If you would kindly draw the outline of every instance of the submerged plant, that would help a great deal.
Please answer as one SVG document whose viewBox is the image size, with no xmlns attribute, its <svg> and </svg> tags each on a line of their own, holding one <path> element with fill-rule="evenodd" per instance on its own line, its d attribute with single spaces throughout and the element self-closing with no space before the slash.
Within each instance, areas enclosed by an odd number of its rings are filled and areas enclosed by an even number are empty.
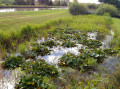
<svg viewBox="0 0 120 89">
<path fill-rule="evenodd" d="M 23 64 L 21 68 L 24 72 L 25 71 L 26 74 L 30 74 L 43 76 L 47 76 L 54 77 L 58 76 L 58 72 L 57 68 L 53 65 L 50 65 L 44 61 L 40 60 L 36 60 L 38 61 L 28 61 Z"/>
<path fill-rule="evenodd" d="M 5 69 L 14 69 L 21 66 L 21 63 L 22 65 L 25 61 L 24 57 L 20 56 L 9 56 L 7 57 L 6 57 L 4 62 L 2 63 L 2 67 Z"/>
</svg>

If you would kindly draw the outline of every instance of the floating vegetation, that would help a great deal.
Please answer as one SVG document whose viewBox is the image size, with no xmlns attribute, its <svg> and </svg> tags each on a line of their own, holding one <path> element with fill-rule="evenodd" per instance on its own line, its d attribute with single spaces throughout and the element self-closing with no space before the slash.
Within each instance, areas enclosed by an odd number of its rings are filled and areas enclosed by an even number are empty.
<svg viewBox="0 0 120 89">
<path fill-rule="evenodd" d="M 27 59 L 31 58 L 29 59 L 35 59 L 37 55 L 35 52 L 30 50 L 31 51 L 26 51 L 24 54 L 25 58 Z"/>
<path fill-rule="evenodd" d="M 63 41 L 62 46 L 65 47 L 69 47 L 67 48 L 71 47 L 75 47 L 76 45 L 76 43 L 69 40 L 65 41 Z"/>
<path fill-rule="evenodd" d="M 73 37 L 69 34 L 64 34 L 60 36 L 59 39 L 66 40 L 71 40 L 72 38 Z"/>
<path fill-rule="evenodd" d="M 100 41 L 96 40 L 88 39 L 90 40 L 84 40 L 84 43 L 83 44 L 88 46 L 90 48 L 98 48 L 103 45 L 102 44 Z"/>
<path fill-rule="evenodd" d="M 4 62 L 2 63 L 2 67 L 5 69 L 14 69 L 21 66 L 21 63 L 22 65 L 25 61 L 25 59 L 21 56 L 9 56 L 7 57 L 6 57 Z"/>
<path fill-rule="evenodd" d="M 37 55 L 46 56 L 44 55 L 49 55 L 51 50 L 48 49 L 48 47 L 38 44 L 37 46 L 32 47 L 32 51 L 34 51 Z"/>
<path fill-rule="evenodd" d="M 22 76 L 19 83 L 15 86 L 15 89 L 47 89 L 49 85 L 46 83 L 44 83 L 43 78 L 39 76 L 33 75 L 28 75 L 26 76 Z"/>
<path fill-rule="evenodd" d="M 64 27 L 64 33 L 67 34 L 74 34 L 78 31 L 76 30 L 74 30 L 74 29 L 70 27 L 66 27 L 65 29 Z"/>
<path fill-rule="evenodd" d="M 58 43 L 53 40 L 49 40 L 40 44 L 47 46 L 51 48 L 58 45 L 60 43 Z"/>
<path fill-rule="evenodd" d="M 73 39 L 76 40 L 80 40 L 78 41 L 83 40 L 87 39 L 87 34 L 85 33 L 77 33 L 76 35 L 75 33 Z"/>
<path fill-rule="evenodd" d="M 91 57 L 87 58 L 83 59 L 85 58 L 82 58 L 83 54 L 79 56 L 80 55 L 75 55 L 71 53 L 66 53 L 68 54 L 64 54 L 59 60 L 59 64 L 58 62 L 59 66 L 65 67 L 69 67 L 74 68 L 80 70 L 84 68 L 84 70 L 88 70 L 89 68 L 93 68 L 93 64 L 94 66 L 97 62 L 97 60 Z M 88 56 L 87 55 L 87 57 L 88 57 Z"/>
<path fill-rule="evenodd" d="M 104 52 L 108 55 L 110 55 L 118 53 L 118 51 L 116 50 L 114 50 L 110 48 L 108 49 L 104 49 Z"/>
<path fill-rule="evenodd" d="M 58 76 L 58 72 L 57 68 L 53 65 L 49 65 L 49 64 L 42 60 L 39 60 L 35 61 L 28 61 L 24 63 L 21 67 L 22 70 L 25 71 L 26 74 L 30 74 L 42 76 L 47 76 L 54 77 Z"/>
<path fill-rule="evenodd" d="M 98 64 L 99 63 L 103 62 L 103 60 L 104 60 L 106 55 L 105 55 L 104 51 L 100 49 L 98 51 L 97 49 L 91 50 L 86 50 L 80 49 L 79 52 L 81 52 L 80 56 L 82 59 L 86 59 L 90 57 L 94 57 L 92 58 L 97 59 Z"/>
<path fill-rule="evenodd" d="M 52 36 L 54 36 L 46 40 L 43 41 L 45 42 L 40 41 L 40 43 L 34 42 L 29 45 L 30 47 L 22 54 L 24 58 L 23 62 L 17 63 L 15 60 L 16 65 L 15 66 L 14 62 L 9 62 L 5 61 L 6 63 L 7 64 L 3 63 L 4 65 L 9 64 L 10 68 L 12 66 L 13 68 L 13 69 L 17 67 L 21 67 L 21 71 L 23 71 L 26 75 L 27 76 L 22 76 L 17 86 L 16 84 L 16 89 L 22 89 L 20 88 L 27 89 L 25 88 L 34 89 L 32 88 L 41 89 L 48 88 L 49 86 L 49 84 L 43 81 L 44 77 L 50 78 L 51 77 L 55 79 L 57 79 L 59 75 L 59 73 L 58 68 L 57 68 L 53 65 L 48 64 L 45 60 L 48 61 L 46 60 L 52 61 L 50 60 L 60 61 L 57 63 L 59 66 L 59 68 L 64 67 L 68 67 L 72 68 L 77 71 L 85 71 L 97 69 L 99 64 L 103 62 L 107 57 L 113 54 L 116 54 L 117 52 L 116 50 L 108 49 L 100 49 L 100 46 L 102 46 L 102 42 L 97 40 L 93 40 L 92 38 L 96 39 L 96 35 L 94 35 L 94 33 L 87 34 L 89 33 L 83 33 L 81 32 L 68 27 L 66 28 L 57 28 L 56 31 L 54 29 Z M 15 67 L 13 67 L 14 64 Z"/>
<path fill-rule="evenodd" d="M 77 56 L 71 53 L 66 53 L 68 54 L 64 54 L 59 60 L 60 60 L 59 63 L 60 66 L 66 66 L 67 67 L 68 66 L 74 68 L 79 68 L 79 70 L 82 63 L 83 65 L 83 60 L 81 59 Z"/>
</svg>

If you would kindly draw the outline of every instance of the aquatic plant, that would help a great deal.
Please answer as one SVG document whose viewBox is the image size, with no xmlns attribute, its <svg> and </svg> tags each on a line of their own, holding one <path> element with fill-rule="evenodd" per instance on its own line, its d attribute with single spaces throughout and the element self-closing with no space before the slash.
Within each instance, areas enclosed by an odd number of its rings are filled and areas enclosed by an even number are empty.
<svg viewBox="0 0 120 89">
<path fill-rule="evenodd" d="M 75 34 L 77 31 L 70 27 L 66 27 L 65 29 L 64 27 L 64 33 L 67 34 Z"/>
<path fill-rule="evenodd" d="M 21 66 L 25 61 L 24 57 L 22 56 L 8 56 L 4 59 L 6 60 L 2 63 L 2 67 L 5 69 L 14 69 Z"/>
<path fill-rule="evenodd" d="M 49 40 L 45 42 L 40 43 L 43 45 L 47 46 L 51 48 L 58 45 L 58 43 L 53 40 Z"/>
<path fill-rule="evenodd" d="M 38 55 L 44 56 L 50 54 L 50 51 L 52 50 L 47 49 L 49 48 L 45 46 L 38 44 L 40 45 L 37 45 L 33 47 L 32 46 L 32 51 L 33 51 Z"/>
<path fill-rule="evenodd" d="M 66 53 L 68 54 L 64 54 L 59 60 L 59 65 L 64 67 L 64 66 L 68 67 L 67 66 L 74 68 L 76 68 L 80 69 L 83 62 L 84 61 L 75 55 L 71 53 Z"/>
<path fill-rule="evenodd" d="M 20 81 L 15 87 L 15 89 L 47 89 L 49 85 L 42 80 L 44 79 L 40 76 L 34 75 L 28 75 L 26 76 L 21 76 Z"/>
<path fill-rule="evenodd" d="M 61 46 L 66 47 L 69 47 L 67 48 L 71 47 L 75 47 L 76 45 L 76 43 L 69 40 L 65 41 L 64 40 Z"/>
<path fill-rule="evenodd" d="M 75 55 L 71 53 L 66 53 L 68 54 L 64 54 L 59 60 L 59 61 L 58 65 L 62 67 L 68 67 L 75 68 L 75 69 L 84 71 L 89 69 L 93 69 L 93 66 L 95 66 L 97 62 L 97 60 L 91 57 L 86 54 L 86 56 L 83 54 L 79 55 Z M 84 56 L 86 57 L 83 57 Z"/>
<path fill-rule="evenodd" d="M 90 48 L 98 48 L 103 45 L 102 44 L 100 41 L 96 40 L 88 39 L 90 40 L 84 40 L 84 43 L 83 44 L 88 46 Z"/>
<path fill-rule="evenodd" d="M 110 48 L 106 49 L 104 49 L 104 52 L 108 55 L 110 55 L 118 53 L 118 51 L 116 50 L 114 50 Z"/>
<path fill-rule="evenodd" d="M 53 65 L 49 65 L 49 64 L 42 60 L 39 60 L 35 61 L 28 61 L 24 63 L 21 67 L 21 68 L 26 74 L 30 74 L 44 76 L 54 77 L 58 76 L 58 72 L 57 68 Z"/>
<path fill-rule="evenodd" d="M 59 39 L 68 40 L 72 39 L 72 36 L 69 34 L 62 34 L 59 38 Z"/>
<path fill-rule="evenodd" d="M 101 49 L 100 49 L 96 50 L 98 49 L 88 50 L 81 49 L 78 51 L 82 53 L 79 55 L 82 59 L 86 59 L 92 57 L 95 59 L 97 59 L 97 63 L 100 63 L 104 61 L 102 60 L 104 60 L 106 56 L 103 50 Z"/>
<path fill-rule="evenodd" d="M 31 51 L 27 51 L 23 54 L 27 60 L 28 59 L 30 59 L 28 58 L 35 59 L 37 55 L 37 53 L 36 52 L 29 50 Z"/>
</svg>

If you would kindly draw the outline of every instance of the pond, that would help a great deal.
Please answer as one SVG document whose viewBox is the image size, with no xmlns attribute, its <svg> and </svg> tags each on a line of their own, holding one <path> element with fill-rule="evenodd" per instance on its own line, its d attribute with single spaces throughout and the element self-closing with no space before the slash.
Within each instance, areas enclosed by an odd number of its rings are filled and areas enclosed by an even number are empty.
<svg viewBox="0 0 120 89">
<path fill-rule="evenodd" d="M 10 12 L 23 11 L 33 11 L 46 10 L 59 9 L 66 9 L 68 8 L 64 8 L 60 7 L 62 8 L 0 8 L 0 12 Z"/>
<path fill-rule="evenodd" d="M 78 48 L 79 49 L 83 47 L 86 47 L 84 46 L 83 45 L 78 43 L 76 47 L 72 47 L 68 48 L 69 47 L 63 47 L 60 45 L 57 46 L 50 49 L 52 50 L 50 55 L 48 55 L 42 56 L 45 60 L 47 62 L 50 64 L 55 65 L 57 65 L 58 61 L 58 59 L 62 57 L 63 55 L 64 54 L 69 52 L 74 54 L 77 55 L 79 54 Z M 18 76 L 22 75 L 23 72 L 21 72 L 20 68 L 18 68 L 14 70 L 5 70 L 1 68 L 0 71 L 0 89 L 14 89 L 15 83 L 15 82 L 19 81 L 19 77 Z M 113 64 L 120 62 L 116 60 L 118 59 L 115 57 L 116 58 L 112 57 L 109 57 L 105 60 L 107 61 L 105 61 L 101 64 L 98 66 L 105 66 L 107 69 L 105 70 L 111 70 L 114 66 Z M 110 48 L 110 43 L 114 35 L 114 31 L 113 33 L 112 30 L 110 35 L 106 35 L 104 39 L 102 39 L 102 46 L 99 48 Z M 88 32 L 87 35 L 88 36 L 87 39 L 98 40 L 98 38 L 101 36 L 97 37 L 98 36 L 97 32 Z M 46 38 L 42 37 L 42 38 L 37 40 L 36 43 L 40 44 L 41 43 L 46 41 L 47 40 L 53 39 L 51 38 Z M 39 56 L 38 56 L 37 57 L 38 60 L 39 58 L 40 60 L 41 56 Z M 17 53 L 16 56 L 21 54 L 19 53 Z M 58 41 L 59 43 L 61 42 L 59 41 Z"/>
</svg>

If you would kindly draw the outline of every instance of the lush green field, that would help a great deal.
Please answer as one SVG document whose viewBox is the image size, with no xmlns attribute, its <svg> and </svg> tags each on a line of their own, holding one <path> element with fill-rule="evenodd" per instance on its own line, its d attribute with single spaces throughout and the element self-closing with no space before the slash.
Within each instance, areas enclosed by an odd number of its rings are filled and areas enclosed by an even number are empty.
<svg viewBox="0 0 120 89">
<path fill-rule="evenodd" d="M 49 10 L 33 11 L 28 11 L 14 12 L 10 12 L 0 13 L 0 32 L 2 31 L 6 31 L 19 30 L 21 26 L 25 26 L 27 24 L 33 24 L 31 25 L 38 24 L 42 24 L 48 21 L 57 19 L 62 17 L 66 17 L 70 15 L 69 14 L 67 10 L 63 9 L 61 10 Z"/>
</svg>

